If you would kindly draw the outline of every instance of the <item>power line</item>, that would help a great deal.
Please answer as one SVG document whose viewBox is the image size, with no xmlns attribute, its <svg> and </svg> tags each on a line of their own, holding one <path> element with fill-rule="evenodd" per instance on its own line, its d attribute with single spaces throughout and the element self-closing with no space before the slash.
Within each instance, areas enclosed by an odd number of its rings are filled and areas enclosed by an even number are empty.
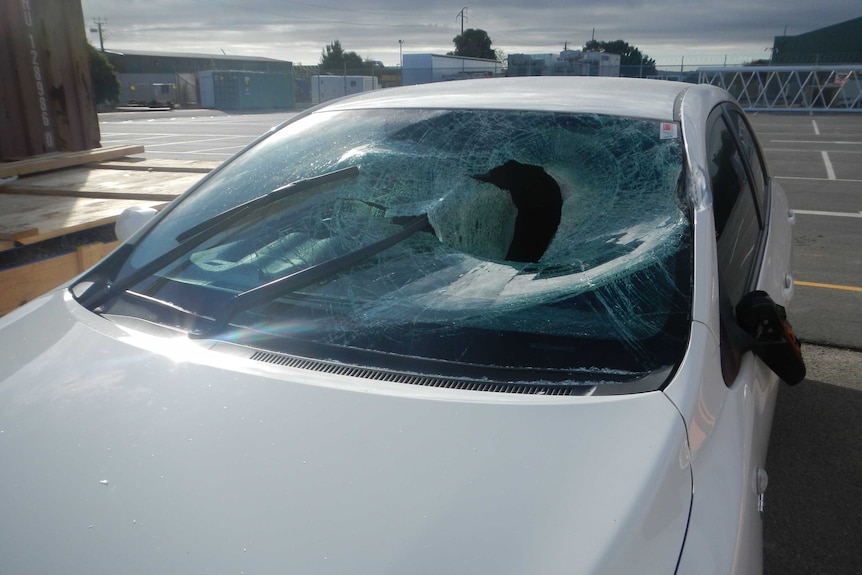
<svg viewBox="0 0 862 575">
<path fill-rule="evenodd" d="M 100 51 L 104 53 L 104 41 L 103 26 L 107 25 L 107 19 L 99 17 L 95 17 L 97 18 L 93 18 L 93 23 L 97 26 L 94 28 L 90 28 L 90 32 L 94 33 L 98 32 L 99 37 Z"/>
<path fill-rule="evenodd" d="M 468 7 L 463 7 L 460 12 L 456 15 L 456 21 L 460 16 L 461 22 L 461 34 L 463 37 L 464 31 L 464 23 L 466 16 L 466 12 L 468 9 Z"/>
</svg>

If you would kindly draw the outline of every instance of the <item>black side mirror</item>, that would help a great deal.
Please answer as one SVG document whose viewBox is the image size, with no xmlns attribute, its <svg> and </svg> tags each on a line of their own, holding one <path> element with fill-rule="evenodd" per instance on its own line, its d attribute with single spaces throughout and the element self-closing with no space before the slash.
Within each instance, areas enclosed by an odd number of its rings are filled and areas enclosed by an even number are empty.
<svg viewBox="0 0 862 575">
<path fill-rule="evenodd" d="M 805 379 L 806 369 L 801 352 L 801 345 L 788 321 L 784 307 L 775 303 L 765 291 L 758 290 L 749 293 L 741 299 L 736 308 L 736 320 L 742 328 L 751 338 L 746 348 L 751 350 L 774 372 L 788 384 L 794 385 Z"/>
</svg>

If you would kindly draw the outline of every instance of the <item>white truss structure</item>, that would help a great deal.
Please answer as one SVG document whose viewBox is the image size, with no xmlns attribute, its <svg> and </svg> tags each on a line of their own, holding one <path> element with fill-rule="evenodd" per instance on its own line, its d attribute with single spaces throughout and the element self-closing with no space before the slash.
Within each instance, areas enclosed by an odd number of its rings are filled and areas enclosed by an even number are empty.
<svg viewBox="0 0 862 575">
<path fill-rule="evenodd" d="M 747 111 L 851 112 L 862 112 L 862 66 L 858 65 L 837 66 L 756 66 L 734 67 L 706 67 L 698 69 L 698 82 L 719 86 L 731 93 Z"/>
</svg>

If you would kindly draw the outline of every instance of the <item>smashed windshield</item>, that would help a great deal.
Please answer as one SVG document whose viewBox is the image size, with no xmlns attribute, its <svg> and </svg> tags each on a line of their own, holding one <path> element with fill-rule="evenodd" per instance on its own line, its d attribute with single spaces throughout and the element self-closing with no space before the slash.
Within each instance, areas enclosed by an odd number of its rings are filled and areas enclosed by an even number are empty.
<svg viewBox="0 0 862 575">
<path fill-rule="evenodd" d="M 126 294 L 102 309 L 173 323 L 194 332 L 285 352 L 384 368 L 397 365 L 412 372 L 459 374 L 458 365 L 508 381 L 537 380 L 558 384 L 632 381 L 680 362 L 687 341 L 691 286 L 691 226 L 688 206 L 682 195 L 683 145 L 675 124 L 611 116 L 509 111 L 404 109 L 319 112 L 289 124 L 238 158 L 177 205 L 135 248 L 120 275 L 132 278 Z M 154 302 L 172 310 L 162 315 Z"/>
</svg>

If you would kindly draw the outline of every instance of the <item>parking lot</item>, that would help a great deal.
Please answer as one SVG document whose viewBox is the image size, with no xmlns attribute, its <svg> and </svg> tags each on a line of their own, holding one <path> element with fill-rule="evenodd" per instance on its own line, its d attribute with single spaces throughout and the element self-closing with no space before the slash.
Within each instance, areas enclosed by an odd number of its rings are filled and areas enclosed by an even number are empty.
<svg viewBox="0 0 862 575">
<path fill-rule="evenodd" d="M 793 272 L 797 290 L 788 315 L 805 344 L 803 350 L 809 368 L 807 380 L 798 386 L 782 388 L 777 406 L 768 467 L 770 483 L 766 501 L 765 530 L 768 572 L 776 574 L 857 573 L 862 562 L 862 526 L 862 378 L 862 114 L 759 114 L 751 116 L 775 179 L 785 190 L 795 215 Z M 148 158 L 223 161 L 270 128 L 296 112 L 237 115 L 200 110 L 101 114 L 102 146 L 143 144 Z"/>
<path fill-rule="evenodd" d="M 802 338 L 808 342 L 862 350 L 862 220 L 862 114 L 827 115 L 759 114 L 751 116 L 774 175 L 787 194 L 792 208 L 797 215 L 797 223 L 794 229 L 794 247 L 793 274 L 796 281 L 797 296 L 792 305 L 793 322 Z"/>
</svg>

